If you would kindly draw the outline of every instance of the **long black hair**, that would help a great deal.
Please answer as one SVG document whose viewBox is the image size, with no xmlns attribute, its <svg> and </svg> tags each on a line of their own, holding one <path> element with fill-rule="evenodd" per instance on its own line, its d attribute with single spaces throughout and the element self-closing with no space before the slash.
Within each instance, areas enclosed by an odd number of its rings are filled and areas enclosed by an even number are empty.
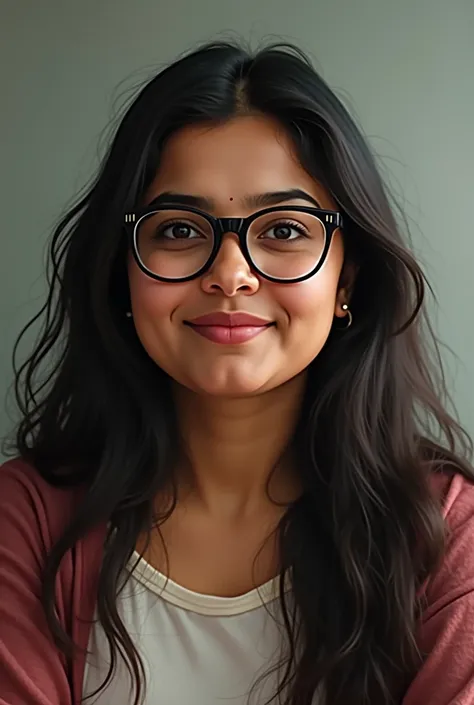
<svg viewBox="0 0 474 705">
<path fill-rule="evenodd" d="M 286 660 L 279 672 L 278 693 L 287 705 L 308 705 L 321 685 L 330 705 L 387 705 L 398 702 L 423 657 L 416 645 L 416 628 L 423 605 L 416 592 L 442 559 L 446 531 L 438 502 L 428 486 L 430 473 L 457 471 L 472 479 L 469 438 L 446 410 L 446 393 L 438 349 L 424 310 L 425 278 L 408 247 L 367 144 L 346 109 L 297 48 L 274 44 L 253 54 L 235 43 L 212 43 L 186 55 L 147 82 L 125 113 L 94 183 L 56 227 L 49 251 L 50 292 L 41 313 L 42 333 L 29 359 L 16 369 L 16 395 L 22 415 L 14 448 L 52 484 L 86 486 L 84 498 L 69 526 L 48 557 L 44 573 L 44 606 L 52 632 L 65 651 L 69 643 L 54 610 L 54 581 L 63 555 L 96 525 L 107 522 L 110 527 L 99 582 L 97 609 L 112 652 L 112 668 L 119 657 L 125 658 L 134 684 L 135 705 L 144 694 L 144 675 L 140 659 L 119 615 L 116 598 L 124 568 L 140 536 L 165 518 L 153 515 L 153 498 L 173 484 L 174 450 L 179 444 L 168 377 L 148 358 L 125 314 L 130 303 L 126 267 L 128 245 L 123 230 L 123 215 L 140 204 L 158 168 L 164 143 L 177 129 L 196 123 L 218 123 L 251 111 L 276 118 L 291 135 L 303 166 L 329 190 L 344 215 L 346 256 L 356 262 L 359 269 L 351 303 L 354 325 L 344 334 L 333 330 L 319 356 L 311 363 L 301 417 L 295 439 L 304 492 L 285 514 L 279 527 L 281 573 L 291 575 L 291 607 L 282 590 L 281 603 L 286 626 Z"/>
</svg>

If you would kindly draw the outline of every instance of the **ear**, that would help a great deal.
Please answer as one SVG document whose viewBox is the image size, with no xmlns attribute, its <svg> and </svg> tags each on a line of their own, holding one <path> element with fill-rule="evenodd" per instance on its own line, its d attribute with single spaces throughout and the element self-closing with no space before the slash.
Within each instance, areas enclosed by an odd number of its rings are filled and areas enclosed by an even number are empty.
<svg viewBox="0 0 474 705">
<path fill-rule="evenodd" d="M 334 315 L 339 318 L 343 318 L 347 316 L 347 312 L 342 308 L 343 304 L 350 305 L 350 302 L 357 275 L 359 271 L 359 266 L 353 262 L 349 261 L 346 261 L 343 266 L 339 280 L 335 306 L 335 311 Z"/>
</svg>

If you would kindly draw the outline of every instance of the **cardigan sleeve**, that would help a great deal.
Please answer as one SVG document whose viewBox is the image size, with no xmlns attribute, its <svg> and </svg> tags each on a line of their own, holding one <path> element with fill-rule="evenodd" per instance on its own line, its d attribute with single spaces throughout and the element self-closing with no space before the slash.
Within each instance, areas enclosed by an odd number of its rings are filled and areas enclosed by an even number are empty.
<svg viewBox="0 0 474 705">
<path fill-rule="evenodd" d="M 428 583 L 426 594 L 428 604 L 423 616 L 420 633 L 419 644 L 422 651 L 426 656 L 422 667 L 408 689 L 402 705 L 474 705 L 474 485 L 456 474 L 451 480 L 444 503 L 444 513 L 450 535 L 448 539 L 447 550 L 441 567 Z"/>
<path fill-rule="evenodd" d="M 49 631 L 41 601 L 41 575 L 47 553 L 53 542 L 70 503 L 67 492 L 51 488 L 20 461 L 11 461 L 0 467 L 0 705 L 70 705 L 72 701 L 70 681 L 64 657 L 56 647 Z M 68 609 L 68 587 L 62 579 L 62 586 L 57 595 L 57 607 L 59 619 L 66 624 Z M 72 575 L 72 565 L 66 565 L 62 575 Z"/>
</svg>

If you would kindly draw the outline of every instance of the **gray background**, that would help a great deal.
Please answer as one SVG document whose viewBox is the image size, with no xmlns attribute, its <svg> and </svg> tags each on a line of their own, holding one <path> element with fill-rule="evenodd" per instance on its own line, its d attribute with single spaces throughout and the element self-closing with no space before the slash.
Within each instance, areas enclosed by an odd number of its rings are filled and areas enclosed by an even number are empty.
<svg viewBox="0 0 474 705">
<path fill-rule="evenodd" d="M 12 426 L 3 403 L 11 380 L 11 349 L 17 333 L 41 300 L 45 288 L 43 275 L 45 243 L 54 222 L 95 170 L 105 129 L 135 84 L 195 43 L 233 32 L 256 45 L 262 39 L 290 39 L 310 53 L 320 71 L 350 107 L 379 155 L 384 173 L 409 217 L 414 242 L 440 302 L 433 314 L 440 337 L 456 354 L 445 352 L 449 384 L 463 423 L 474 433 L 474 297 L 472 291 L 474 272 L 473 201 L 474 183 L 474 0 L 191 0 L 161 1 L 153 0 L 1 0 L 0 39 L 2 166 L 2 216 L 0 262 L 0 437 Z"/>
</svg>

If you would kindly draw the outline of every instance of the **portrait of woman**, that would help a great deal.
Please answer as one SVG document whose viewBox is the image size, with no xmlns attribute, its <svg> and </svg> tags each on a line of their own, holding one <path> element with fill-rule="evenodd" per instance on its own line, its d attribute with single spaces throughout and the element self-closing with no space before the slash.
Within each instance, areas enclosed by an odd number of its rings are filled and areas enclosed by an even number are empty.
<svg viewBox="0 0 474 705">
<path fill-rule="evenodd" d="M 252 53 L 237 43 L 216 41 L 189 52 L 152 77 L 129 104 L 93 183 L 58 224 L 49 246 L 49 293 L 38 318 L 42 330 L 27 360 L 17 364 L 15 385 L 21 420 L 0 476 L 0 705 L 6 705 L 428 705 L 472 705 L 474 698 L 474 479 L 470 438 L 446 409 L 441 362 L 426 307 L 427 282 L 366 141 L 344 105 L 296 46 L 271 44 Z"/>
</svg>

